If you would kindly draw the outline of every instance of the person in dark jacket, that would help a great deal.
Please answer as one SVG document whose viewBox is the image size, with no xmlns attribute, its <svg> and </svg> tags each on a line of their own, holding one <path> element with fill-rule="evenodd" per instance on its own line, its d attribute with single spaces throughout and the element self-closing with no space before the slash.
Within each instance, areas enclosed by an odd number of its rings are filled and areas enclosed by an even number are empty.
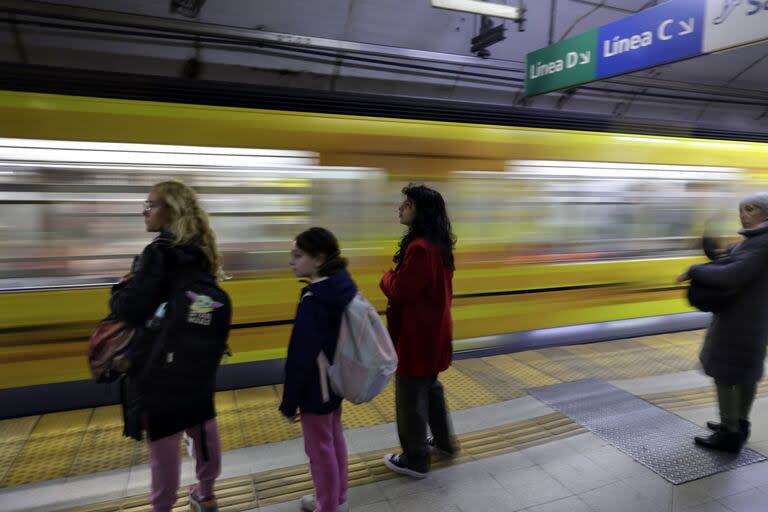
<svg viewBox="0 0 768 512">
<path fill-rule="evenodd" d="M 176 501 L 180 475 L 180 441 L 184 431 L 194 442 L 198 483 L 190 488 L 189 500 L 191 509 L 197 512 L 218 511 L 213 486 L 220 472 L 221 460 L 220 442 L 214 403 L 215 376 L 219 361 L 217 357 L 206 367 L 197 367 L 192 375 L 188 369 L 177 370 L 178 365 L 168 365 L 165 357 L 157 357 L 157 344 L 168 344 L 175 333 L 167 332 L 153 336 L 143 327 L 163 303 L 168 301 L 175 281 L 179 276 L 193 274 L 207 276 L 214 282 L 215 276 L 222 276 L 215 236 L 193 190 L 180 182 L 169 181 L 156 184 L 150 192 L 143 211 L 146 231 L 160 233 L 143 251 L 134 264 L 131 273 L 114 287 L 110 301 L 110 310 L 115 317 L 139 328 L 140 333 L 131 359 L 134 363 L 126 407 L 126 434 L 141 440 L 141 429 L 147 432 L 152 481 L 151 502 L 153 512 L 169 512 Z M 201 344 L 225 341 L 229 327 L 229 304 L 220 328 L 211 335 L 217 340 L 195 340 Z M 176 343 L 189 341 L 172 339 Z"/>
<path fill-rule="evenodd" d="M 436 191 L 425 186 L 410 185 L 402 190 L 405 198 L 399 208 L 399 221 L 408 228 L 393 259 L 397 267 L 385 273 L 380 282 L 380 288 L 389 300 L 387 310 L 387 326 L 398 354 L 398 366 L 396 376 L 396 419 L 402 454 L 385 454 L 384 463 L 391 471 L 417 478 L 425 478 L 430 468 L 430 450 L 434 449 L 443 455 L 453 457 L 457 450 L 447 409 L 442 385 L 438 380 L 438 374 L 449 367 L 452 359 L 452 323 L 451 312 L 454 265 L 453 249 L 455 240 L 442 196 Z M 427 425 L 433 435 L 427 436 Z"/>
<path fill-rule="evenodd" d="M 700 353 L 700 360 L 706 374 L 715 380 L 720 414 L 720 422 L 708 422 L 707 426 L 715 432 L 710 436 L 694 438 L 697 444 L 710 449 L 738 452 L 748 437 L 750 429 L 749 415 L 756 391 L 758 381 L 762 378 L 768 340 L 768 317 L 765 313 L 765 302 L 768 297 L 768 193 L 758 193 L 745 198 L 740 204 L 740 218 L 743 228 L 739 233 L 744 236 L 744 240 L 722 253 L 708 251 L 710 257 L 715 258 L 712 262 L 695 265 L 680 277 L 680 281 L 691 280 L 691 287 L 706 291 L 707 301 L 717 304 Z"/>
<path fill-rule="evenodd" d="M 309 279 L 309 284 L 303 289 L 297 309 L 286 360 L 283 396 L 279 409 L 284 416 L 295 421 L 299 411 L 305 445 L 315 489 L 315 495 L 304 496 L 301 501 L 301 510 L 321 512 L 344 512 L 348 510 L 347 495 L 348 476 L 347 451 L 341 421 L 342 411 L 341 404 L 342 398 L 334 393 L 326 375 L 321 375 L 318 359 L 321 351 L 332 364 L 335 353 L 343 312 L 357 293 L 357 288 L 346 269 L 347 261 L 342 257 L 335 236 L 324 228 L 314 227 L 296 236 L 289 263 L 295 276 Z M 328 394 L 326 400 L 323 396 L 323 387 Z"/>
</svg>

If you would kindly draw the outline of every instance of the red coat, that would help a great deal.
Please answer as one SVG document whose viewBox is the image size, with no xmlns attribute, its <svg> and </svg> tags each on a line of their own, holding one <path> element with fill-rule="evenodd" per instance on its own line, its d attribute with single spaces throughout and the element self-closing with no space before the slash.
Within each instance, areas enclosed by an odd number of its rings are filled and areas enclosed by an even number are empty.
<svg viewBox="0 0 768 512">
<path fill-rule="evenodd" d="M 452 357 L 452 323 L 451 314 L 453 270 L 447 268 L 443 261 L 441 249 L 438 245 L 423 238 L 418 238 L 411 241 L 407 248 L 403 259 L 396 269 L 388 271 L 381 280 L 380 287 L 389 300 L 387 311 L 388 330 L 396 348 L 399 360 L 397 374 L 414 377 L 435 375 L 449 367 Z"/>
</svg>

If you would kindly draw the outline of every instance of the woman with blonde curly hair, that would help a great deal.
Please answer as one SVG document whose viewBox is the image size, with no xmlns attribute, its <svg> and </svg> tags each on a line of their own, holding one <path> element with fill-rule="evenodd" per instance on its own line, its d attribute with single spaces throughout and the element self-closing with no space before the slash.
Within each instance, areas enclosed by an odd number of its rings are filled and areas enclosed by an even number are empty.
<svg viewBox="0 0 768 512">
<path fill-rule="evenodd" d="M 216 371 L 226 346 L 231 314 L 229 299 L 216 283 L 216 277 L 223 277 L 215 236 L 205 212 L 192 189 L 178 181 L 164 181 L 153 186 L 144 205 L 143 215 L 146 231 L 159 234 L 136 259 L 130 273 L 112 289 L 110 308 L 114 317 L 137 327 L 138 335 L 132 343 L 131 367 L 123 400 L 126 435 L 141 440 L 143 431 L 147 432 L 152 482 L 151 502 L 153 512 L 169 512 L 175 504 L 180 478 L 180 441 L 184 431 L 192 439 L 195 453 L 198 484 L 190 488 L 189 501 L 191 510 L 199 512 L 218 511 L 212 485 L 220 473 L 221 457 L 219 433 L 215 417 L 214 396 Z M 151 329 L 152 321 L 161 327 Z"/>
</svg>

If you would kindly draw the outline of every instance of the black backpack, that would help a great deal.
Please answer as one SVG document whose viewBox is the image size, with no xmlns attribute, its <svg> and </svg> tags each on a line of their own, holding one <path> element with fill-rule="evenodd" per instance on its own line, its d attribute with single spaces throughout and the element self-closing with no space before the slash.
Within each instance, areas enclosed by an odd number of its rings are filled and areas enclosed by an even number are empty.
<svg viewBox="0 0 768 512">
<path fill-rule="evenodd" d="M 187 376 L 191 378 L 214 375 L 224 353 L 228 351 L 227 341 L 231 320 L 231 304 L 229 296 L 218 284 L 211 274 L 197 269 L 177 276 L 167 300 L 148 321 L 135 355 L 136 369 L 134 376 L 140 379 L 160 369 L 166 378 L 182 377 Z"/>
<path fill-rule="evenodd" d="M 190 400 L 189 391 L 214 393 L 215 374 L 224 353 L 228 350 L 227 341 L 231 319 L 231 302 L 225 291 L 220 288 L 213 276 L 198 269 L 175 277 L 173 285 L 167 299 L 143 328 L 139 328 L 131 349 L 132 366 L 127 379 L 122 379 L 120 388 L 124 419 L 124 435 L 141 441 L 144 426 L 142 420 L 146 397 L 144 393 L 146 389 L 160 390 L 163 395 L 173 400 Z"/>
</svg>

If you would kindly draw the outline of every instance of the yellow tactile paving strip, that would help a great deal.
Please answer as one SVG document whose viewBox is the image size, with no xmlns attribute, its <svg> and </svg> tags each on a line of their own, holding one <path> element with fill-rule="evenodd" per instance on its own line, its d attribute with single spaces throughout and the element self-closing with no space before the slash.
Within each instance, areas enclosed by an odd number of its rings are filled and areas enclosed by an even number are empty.
<svg viewBox="0 0 768 512">
<path fill-rule="evenodd" d="M 688 408 L 715 405 L 717 401 L 714 385 L 706 387 L 654 394 L 643 395 L 642 398 L 662 408 L 672 411 L 683 410 Z M 768 396 L 768 383 L 762 380 L 758 387 L 757 393 L 757 397 L 764 397 Z"/>
<path fill-rule="evenodd" d="M 695 368 L 703 331 L 696 331 L 587 345 L 554 348 L 474 359 L 456 361 L 451 369 L 441 375 L 449 407 L 458 410 L 494 403 L 524 396 L 528 388 L 548 385 L 590 377 L 617 379 L 662 375 Z M 118 405 L 0 421 L 0 488 L 127 467 L 148 462 L 146 445 L 122 437 L 122 421 Z M 229 450 L 295 438 L 301 435 L 299 426 L 285 421 L 276 409 L 282 392 L 281 385 L 220 392 L 216 397 L 223 448 Z M 354 428 L 394 421 L 394 393 L 392 384 L 369 404 L 345 407 L 343 420 L 346 428 Z M 689 396 L 652 398 L 664 407 L 711 398 L 711 389 Z"/>
<path fill-rule="evenodd" d="M 433 469 L 510 452 L 585 432 L 584 428 L 558 413 L 548 415 L 528 420 L 512 423 L 459 436 L 461 450 L 457 457 L 451 460 L 433 457 Z M 298 499 L 303 495 L 311 493 L 313 488 L 308 464 L 301 465 L 218 481 L 215 487 L 220 509 L 227 512 L 243 511 L 262 506 Z M 393 450 L 387 449 L 349 455 L 349 486 L 362 485 L 398 476 L 386 469 L 381 460 L 384 454 Z M 143 495 L 98 504 L 93 506 L 72 508 L 69 512 L 149 512 L 148 495 Z M 179 499 L 173 512 L 187 510 L 187 498 L 183 488 L 178 495 Z"/>
</svg>

